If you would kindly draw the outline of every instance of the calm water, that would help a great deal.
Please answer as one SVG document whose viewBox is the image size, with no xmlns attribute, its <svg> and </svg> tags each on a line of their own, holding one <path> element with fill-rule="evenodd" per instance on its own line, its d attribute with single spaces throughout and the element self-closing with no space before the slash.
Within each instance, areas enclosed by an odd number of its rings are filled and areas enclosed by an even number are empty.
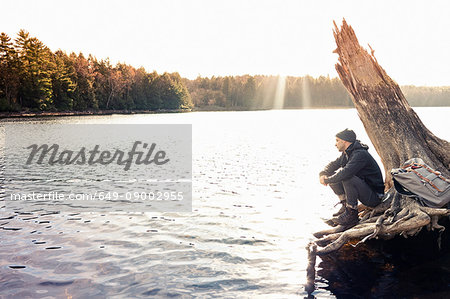
<svg viewBox="0 0 450 299">
<path fill-rule="evenodd" d="M 162 123 L 193 123 L 193 213 L 166 213 L 122 214 L 114 213 L 48 214 L 43 211 L 24 214 L 3 209 L 0 213 L 0 273 L 0 297 L 66 298 L 143 297 L 230 297 L 247 298 L 262 297 L 279 298 L 302 297 L 306 295 L 303 288 L 307 260 L 305 246 L 312 238 L 311 233 L 326 227 L 321 220 L 331 214 L 336 200 L 331 191 L 318 183 L 318 173 L 328 161 L 337 157 L 338 153 L 334 147 L 334 134 L 347 127 L 354 129 L 363 142 L 371 145 L 355 110 L 301 110 L 242 112 L 205 112 L 182 114 L 93 116 L 25 120 L 40 123 Z M 428 128 L 441 138 L 450 140 L 450 108 L 422 108 L 416 110 Z M 320 298 L 335 296 L 327 289 L 327 282 L 322 280 L 314 295 Z"/>
</svg>

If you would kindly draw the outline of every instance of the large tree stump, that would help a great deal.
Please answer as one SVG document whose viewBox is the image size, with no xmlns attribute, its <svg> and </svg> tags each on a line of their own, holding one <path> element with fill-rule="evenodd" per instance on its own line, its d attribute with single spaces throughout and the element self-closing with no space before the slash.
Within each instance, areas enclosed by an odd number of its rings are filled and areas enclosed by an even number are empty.
<svg viewBox="0 0 450 299">
<path fill-rule="evenodd" d="M 334 36 L 337 44 L 336 52 L 339 56 L 339 61 L 336 65 L 336 69 L 344 85 L 351 95 L 352 99 L 367 133 L 383 163 L 386 175 L 386 186 L 391 188 L 391 178 L 390 169 L 399 167 L 405 161 L 413 157 L 420 157 L 428 164 L 450 177 L 450 143 L 437 137 L 427 129 L 407 102 L 397 83 L 392 80 L 378 63 L 371 48 L 371 55 L 360 45 L 352 28 L 344 20 L 340 31 L 335 24 Z"/>
<path fill-rule="evenodd" d="M 391 169 L 400 167 L 402 163 L 414 157 L 420 157 L 429 165 L 442 172 L 445 176 L 450 177 L 450 143 L 437 137 L 427 129 L 407 102 L 397 83 L 392 80 L 378 63 L 371 48 L 370 54 L 360 46 L 353 29 L 344 20 L 340 30 L 335 23 L 334 35 L 337 46 L 336 52 L 339 56 L 339 61 L 336 65 L 336 69 L 344 85 L 350 94 L 365 129 L 383 163 L 386 175 L 386 191 L 385 201 L 373 210 L 363 210 L 360 215 L 361 219 L 358 225 L 350 228 L 340 226 L 315 233 L 318 255 L 324 255 L 339 250 L 342 246 L 350 241 L 356 246 L 361 243 L 374 238 L 390 239 L 398 235 L 406 237 L 416 235 L 425 227 L 431 230 L 438 230 L 442 232 L 445 228 L 437 223 L 440 217 L 450 216 L 450 209 L 436 209 L 421 206 L 417 201 L 400 196 L 392 187 Z M 316 250 L 309 253 L 316 254 Z"/>
</svg>

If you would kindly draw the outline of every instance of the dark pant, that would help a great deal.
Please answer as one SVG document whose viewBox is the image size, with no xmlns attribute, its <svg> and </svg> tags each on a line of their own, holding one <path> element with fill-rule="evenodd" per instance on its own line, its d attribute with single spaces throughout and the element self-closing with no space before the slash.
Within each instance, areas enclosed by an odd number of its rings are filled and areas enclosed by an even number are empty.
<svg viewBox="0 0 450 299">
<path fill-rule="evenodd" d="M 355 176 L 347 180 L 337 183 L 329 184 L 335 194 L 340 195 L 345 194 L 347 204 L 352 207 L 357 207 L 358 199 L 365 205 L 371 207 L 375 207 L 380 204 L 381 200 L 375 192 L 361 179 Z"/>
</svg>

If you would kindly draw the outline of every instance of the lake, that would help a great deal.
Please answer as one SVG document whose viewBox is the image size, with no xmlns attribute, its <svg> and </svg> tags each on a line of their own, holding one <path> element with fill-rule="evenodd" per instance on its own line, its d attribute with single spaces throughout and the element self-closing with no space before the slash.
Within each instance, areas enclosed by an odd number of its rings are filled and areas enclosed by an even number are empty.
<svg viewBox="0 0 450 299">
<path fill-rule="evenodd" d="M 332 110 L 283 110 L 240 112 L 198 112 L 178 114 L 150 114 L 21 119 L 3 120 L 3 123 L 76 124 L 192 124 L 192 145 L 193 189 L 192 212 L 181 213 L 171 212 L 119 213 L 99 212 L 50 214 L 43 211 L 27 213 L 13 212 L 4 207 L 0 213 L 0 282 L 0 297 L 66 298 L 92 298 L 119 297 L 126 298 L 165 297 L 292 298 L 307 296 L 303 285 L 306 280 L 307 255 L 305 247 L 313 238 L 311 233 L 327 227 L 322 221 L 334 212 L 337 199 L 329 189 L 319 184 L 317 175 L 327 163 L 339 155 L 334 145 L 336 132 L 351 127 L 362 142 L 370 146 L 370 152 L 380 161 L 354 109 L 336 109 Z M 450 141 L 450 107 L 415 109 L 426 126 L 439 137 Z M 335 298 L 327 286 L 327 281 L 319 278 L 314 296 L 321 298 Z"/>
</svg>

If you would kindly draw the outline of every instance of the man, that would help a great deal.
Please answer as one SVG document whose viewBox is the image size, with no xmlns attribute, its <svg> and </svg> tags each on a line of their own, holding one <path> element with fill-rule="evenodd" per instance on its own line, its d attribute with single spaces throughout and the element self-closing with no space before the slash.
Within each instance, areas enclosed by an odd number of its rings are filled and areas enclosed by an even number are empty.
<svg viewBox="0 0 450 299">
<path fill-rule="evenodd" d="M 361 143 L 356 138 L 356 134 L 351 130 L 346 129 L 336 134 L 336 148 L 342 153 L 340 157 L 329 163 L 319 175 L 320 183 L 326 186 L 329 185 L 338 196 L 342 204 L 341 210 L 333 215 L 338 217 L 334 220 L 338 224 L 348 226 L 352 226 L 358 224 L 358 210 L 357 212 L 358 199 L 365 205 L 371 207 L 375 207 L 380 203 L 384 193 L 384 185 L 382 175 L 378 165 L 368 151 L 368 146 Z"/>
</svg>

